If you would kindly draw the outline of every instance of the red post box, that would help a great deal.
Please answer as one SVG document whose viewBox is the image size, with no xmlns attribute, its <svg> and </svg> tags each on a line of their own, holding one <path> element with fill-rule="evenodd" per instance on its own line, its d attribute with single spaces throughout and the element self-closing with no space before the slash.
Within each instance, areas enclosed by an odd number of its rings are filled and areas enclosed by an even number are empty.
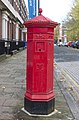
<svg viewBox="0 0 79 120">
<path fill-rule="evenodd" d="M 24 23 L 24 24 L 27 28 L 27 68 L 26 77 L 27 75 L 26 82 L 26 91 L 24 99 L 24 109 L 30 113 L 30 114 L 47 115 L 54 111 L 55 100 L 54 93 L 54 65 L 53 67 L 54 59 L 54 29 L 58 24 L 57 22 L 53 22 L 53 21 L 45 17 L 41 14 L 42 10 L 43 9 L 39 9 L 40 13 L 39 16 L 36 17 Z"/>
</svg>

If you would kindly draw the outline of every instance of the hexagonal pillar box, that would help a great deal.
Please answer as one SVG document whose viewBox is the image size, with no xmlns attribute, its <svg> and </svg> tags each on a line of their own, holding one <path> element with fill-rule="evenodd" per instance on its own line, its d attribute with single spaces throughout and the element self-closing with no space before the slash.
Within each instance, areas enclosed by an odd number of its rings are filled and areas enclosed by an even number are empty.
<svg viewBox="0 0 79 120">
<path fill-rule="evenodd" d="M 58 24 L 57 22 L 53 22 L 53 21 L 45 17 L 40 13 L 42 13 L 42 9 L 39 9 L 39 16 L 36 17 L 32 19 L 25 22 L 24 24 L 27 28 L 27 63 L 26 70 L 27 68 L 26 77 L 26 91 L 24 99 L 24 108 L 28 113 L 32 114 L 43 115 L 47 115 L 53 112 L 55 107 L 54 108 L 55 104 L 54 89 L 54 64 L 53 66 L 54 60 L 54 29 Z"/>
</svg>

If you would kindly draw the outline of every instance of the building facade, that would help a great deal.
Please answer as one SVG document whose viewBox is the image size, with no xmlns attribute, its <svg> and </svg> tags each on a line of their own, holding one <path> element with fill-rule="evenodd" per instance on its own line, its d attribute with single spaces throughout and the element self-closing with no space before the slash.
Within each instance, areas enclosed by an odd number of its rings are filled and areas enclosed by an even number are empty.
<svg viewBox="0 0 79 120">
<path fill-rule="evenodd" d="M 65 43 L 67 42 L 67 38 L 66 31 L 67 31 L 65 25 L 63 20 L 59 27 L 59 41 Z"/>
<path fill-rule="evenodd" d="M 13 41 L 11 40 L 20 41 L 25 41 L 26 39 L 26 30 L 23 25 L 23 22 L 26 21 L 27 21 L 27 10 L 26 5 L 24 1 L 25 0 L 0 0 L 0 40 L 6 40 Z"/>
</svg>

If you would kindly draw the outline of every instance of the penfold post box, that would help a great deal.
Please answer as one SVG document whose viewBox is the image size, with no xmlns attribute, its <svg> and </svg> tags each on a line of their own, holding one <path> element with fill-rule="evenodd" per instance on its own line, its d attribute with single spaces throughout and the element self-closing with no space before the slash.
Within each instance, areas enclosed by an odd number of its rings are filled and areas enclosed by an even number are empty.
<svg viewBox="0 0 79 120">
<path fill-rule="evenodd" d="M 57 22 L 53 22 L 53 21 L 45 17 L 40 13 L 42 13 L 42 9 L 40 7 L 39 11 L 40 15 L 32 19 L 25 22 L 24 23 L 25 27 L 27 27 L 27 63 L 26 70 L 27 68 L 26 77 L 27 75 L 26 82 L 26 90 L 24 98 L 24 108 L 28 113 L 32 114 L 43 115 L 47 115 L 53 112 L 55 108 L 55 104 L 54 89 L 54 29 L 58 24 Z"/>
</svg>

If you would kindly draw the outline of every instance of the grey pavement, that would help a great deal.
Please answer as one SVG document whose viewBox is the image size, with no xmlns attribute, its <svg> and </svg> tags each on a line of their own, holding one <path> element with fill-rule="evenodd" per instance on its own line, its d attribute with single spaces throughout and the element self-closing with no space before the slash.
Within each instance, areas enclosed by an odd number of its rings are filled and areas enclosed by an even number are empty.
<svg viewBox="0 0 79 120">
<path fill-rule="evenodd" d="M 65 77 L 64 73 L 62 72 L 62 68 L 59 67 L 62 65 L 54 65 L 55 67 L 55 82 L 54 86 L 55 98 L 55 108 L 57 112 L 53 115 L 49 117 L 33 117 L 28 115 L 21 110 L 23 108 L 24 102 L 24 96 L 26 84 L 26 50 L 23 50 L 15 55 L 11 56 L 4 60 L 0 62 L 0 120 L 77 120 L 77 117 L 79 118 L 78 115 L 76 118 L 75 115 L 72 114 L 74 110 L 70 109 L 71 108 L 71 104 L 70 100 L 72 99 L 67 99 L 66 93 L 67 95 L 68 93 L 68 91 L 66 89 L 67 86 L 63 84 L 65 80 L 68 76 Z M 69 88 L 73 89 L 72 86 Z"/>
</svg>

